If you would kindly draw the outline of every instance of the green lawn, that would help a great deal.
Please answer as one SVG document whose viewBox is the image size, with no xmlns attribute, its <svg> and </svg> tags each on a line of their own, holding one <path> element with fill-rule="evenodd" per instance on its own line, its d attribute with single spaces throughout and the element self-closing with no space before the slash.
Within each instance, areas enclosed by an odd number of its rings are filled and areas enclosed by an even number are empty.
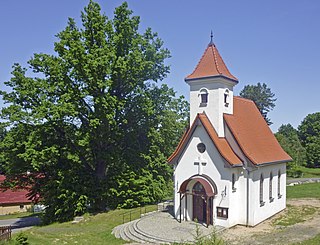
<svg viewBox="0 0 320 245">
<path fill-rule="evenodd" d="M 320 168 L 312 168 L 300 167 L 299 169 L 302 171 L 303 175 L 302 177 L 305 178 L 320 178 Z"/>
<path fill-rule="evenodd" d="M 272 222 L 273 225 L 288 226 L 303 222 L 307 220 L 313 216 L 314 214 L 320 210 L 320 208 L 313 207 L 304 205 L 302 206 L 297 206 L 287 205 L 287 208 L 283 214 Z"/>
<path fill-rule="evenodd" d="M 124 244 L 125 241 L 115 238 L 111 233 L 112 229 L 123 222 L 123 218 L 122 214 L 126 213 L 124 217 L 124 222 L 128 222 L 130 218 L 129 210 L 116 210 L 94 215 L 85 215 L 84 220 L 77 224 L 71 224 L 71 222 L 59 223 L 51 224 L 51 225 L 35 227 L 24 232 L 24 235 L 28 237 L 28 242 L 35 245 L 50 244 Z M 320 183 L 308 183 L 310 184 L 305 184 L 287 187 L 287 198 L 320 198 Z M 290 217 L 279 220 L 279 225 L 291 224 L 293 222 L 297 222 L 295 219 L 295 214 L 297 210 L 293 210 L 292 214 Z M 140 210 L 144 213 L 145 209 L 136 208 L 131 211 L 135 211 L 131 216 L 131 220 L 136 219 L 140 217 Z M 313 239 L 306 241 L 305 245 L 319 244 L 320 235 Z M 156 210 L 156 205 L 147 206 L 146 212 Z M 306 209 L 301 211 L 311 214 L 315 211 L 313 210 Z M 14 234 L 12 241 L 6 244 L 14 244 L 17 234 Z M 24 215 L 28 216 L 28 212 L 23 214 L 16 214 L 20 217 Z"/>
<path fill-rule="evenodd" d="M 320 243 L 320 234 L 318 234 L 318 235 L 311 239 L 309 239 L 299 243 L 294 244 L 296 245 L 319 245 Z"/>
<path fill-rule="evenodd" d="M 304 184 L 292 186 L 288 186 L 287 189 L 287 197 L 288 199 L 293 198 L 320 198 L 320 183 L 306 183 L 308 184 Z"/>
<path fill-rule="evenodd" d="M 57 223 L 45 226 L 34 227 L 31 229 L 24 232 L 24 235 L 28 237 L 28 242 L 33 245 L 54 244 L 123 244 L 126 242 L 116 238 L 110 233 L 115 226 L 122 224 L 123 220 L 123 216 L 120 214 L 127 213 L 124 218 L 126 223 L 130 217 L 128 210 L 114 210 L 108 212 L 95 215 L 84 215 L 84 220 L 76 224 L 71 224 L 71 222 Z M 135 211 L 131 216 L 132 220 L 140 217 L 140 208 L 130 210 Z M 149 205 L 146 210 L 148 212 L 158 209 L 156 205 Z M 8 244 L 14 244 L 17 235 L 16 233 Z M 145 210 L 143 207 L 142 214 Z"/>
<path fill-rule="evenodd" d="M 12 219 L 17 218 L 28 217 L 33 216 L 37 216 L 38 214 L 39 213 L 23 212 L 21 213 L 17 213 L 5 215 L 0 215 L 0 220 Z"/>
</svg>

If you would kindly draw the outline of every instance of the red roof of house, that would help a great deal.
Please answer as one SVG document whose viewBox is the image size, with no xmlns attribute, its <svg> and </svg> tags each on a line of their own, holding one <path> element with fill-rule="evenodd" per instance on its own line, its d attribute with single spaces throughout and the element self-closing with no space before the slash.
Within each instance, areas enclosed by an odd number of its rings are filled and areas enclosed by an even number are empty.
<svg viewBox="0 0 320 245">
<path fill-rule="evenodd" d="M 237 83 L 238 79 L 230 73 L 230 72 L 225 64 L 216 47 L 213 43 L 210 43 L 204 53 L 198 64 L 195 69 L 191 74 L 187 76 L 185 80 L 190 80 L 202 78 L 211 77 L 221 76 L 230 79 L 235 82 Z"/>
<path fill-rule="evenodd" d="M 22 189 L 13 190 L 0 188 L 0 205 L 3 204 L 16 204 L 29 203 L 33 202 L 26 196 L 28 194 L 28 190 Z M 5 176 L 4 175 L 0 175 L 0 183 L 4 181 L 5 180 Z"/>
<path fill-rule="evenodd" d="M 240 165 L 243 163 L 242 162 L 239 158 L 234 152 L 225 138 L 219 138 L 214 128 L 205 113 L 199 113 L 195 119 L 191 127 L 186 131 L 178 145 L 174 153 L 169 157 L 168 162 L 171 163 L 178 157 L 179 157 L 185 148 L 188 142 L 197 126 L 199 121 L 203 126 L 205 130 L 206 130 L 212 141 L 223 158 L 231 165 Z"/>
<path fill-rule="evenodd" d="M 242 151 L 249 160 L 254 164 L 285 162 L 292 161 L 291 157 L 283 150 L 261 114 L 253 101 L 234 96 L 233 115 L 224 114 L 224 118 L 226 123 L 233 135 Z"/>
</svg>

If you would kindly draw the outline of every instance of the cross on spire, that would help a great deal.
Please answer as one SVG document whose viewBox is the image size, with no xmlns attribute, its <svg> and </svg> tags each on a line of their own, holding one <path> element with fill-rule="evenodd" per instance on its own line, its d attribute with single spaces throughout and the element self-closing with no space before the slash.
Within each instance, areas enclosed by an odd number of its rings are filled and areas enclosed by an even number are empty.
<svg viewBox="0 0 320 245">
<path fill-rule="evenodd" d="M 210 42 L 208 45 L 209 46 L 214 46 L 213 37 L 213 32 L 211 29 Z"/>
</svg>

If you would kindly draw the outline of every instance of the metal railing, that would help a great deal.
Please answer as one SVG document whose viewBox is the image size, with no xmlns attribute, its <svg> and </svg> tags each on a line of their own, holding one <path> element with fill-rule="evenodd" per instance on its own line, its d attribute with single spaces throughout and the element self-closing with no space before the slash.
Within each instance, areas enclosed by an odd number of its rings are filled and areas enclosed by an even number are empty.
<svg viewBox="0 0 320 245">
<path fill-rule="evenodd" d="M 140 209 L 131 210 L 120 214 L 121 217 L 122 215 L 122 223 L 124 224 L 126 222 L 131 222 L 131 221 L 141 217 L 142 215 L 147 213 L 148 212 L 154 211 L 157 209 L 153 206 L 145 206 L 143 207 L 138 208 Z"/>
<path fill-rule="evenodd" d="M 4 226 L 0 227 L 0 241 L 7 241 L 11 239 L 11 237 L 12 227 L 10 226 Z"/>
</svg>

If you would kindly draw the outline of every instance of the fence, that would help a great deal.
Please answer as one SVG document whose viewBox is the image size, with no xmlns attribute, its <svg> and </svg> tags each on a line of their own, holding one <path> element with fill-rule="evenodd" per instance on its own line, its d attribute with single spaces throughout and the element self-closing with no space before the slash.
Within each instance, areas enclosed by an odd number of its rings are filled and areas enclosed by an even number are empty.
<svg viewBox="0 0 320 245">
<path fill-rule="evenodd" d="M 122 216 L 122 223 L 129 222 L 136 219 L 140 218 L 145 213 L 157 210 L 157 207 L 154 205 L 150 205 L 152 206 L 148 206 L 140 207 L 140 208 L 128 211 L 121 214 L 119 215 Z"/>
<path fill-rule="evenodd" d="M 0 227 L 0 241 L 7 241 L 11 239 L 11 234 L 12 230 L 11 226 L 4 226 Z"/>
</svg>

